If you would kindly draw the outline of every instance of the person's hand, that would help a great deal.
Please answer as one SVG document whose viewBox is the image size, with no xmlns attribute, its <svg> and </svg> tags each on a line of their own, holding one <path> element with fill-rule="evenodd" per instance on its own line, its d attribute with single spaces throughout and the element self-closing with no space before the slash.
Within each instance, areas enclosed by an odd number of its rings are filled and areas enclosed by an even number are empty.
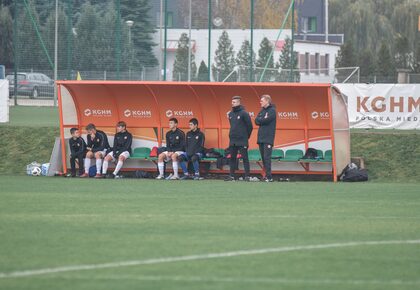
<svg viewBox="0 0 420 290">
<path fill-rule="evenodd" d="M 268 118 L 268 113 L 267 111 L 264 117 L 265 119 Z"/>
<path fill-rule="evenodd" d="M 173 154 L 173 152 L 168 152 L 168 158 L 171 158 Z"/>
<path fill-rule="evenodd" d="M 91 151 L 93 149 L 89 147 L 85 148 L 89 151 Z"/>
</svg>

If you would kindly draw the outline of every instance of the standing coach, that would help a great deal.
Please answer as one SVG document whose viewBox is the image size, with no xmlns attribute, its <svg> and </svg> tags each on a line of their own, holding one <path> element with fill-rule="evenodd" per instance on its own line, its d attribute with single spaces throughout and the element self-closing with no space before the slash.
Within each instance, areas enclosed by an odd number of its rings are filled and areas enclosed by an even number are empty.
<svg viewBox="0 0 420 290">
<path fill-rule="evenodd" d="M 266 174 L 265 179 L 266 182 L 273 182 L 271 170 L 271 166 L 272 148 L 274 144 L 275 133 L 276 129 L 276 111 L 274 107 L 271 103 L 272 101 L 270 95 L 262 95 L 260 101 L 261 106 L 262 108 L 255 120 L 256 125 L 259 126 L 257 143 L 258 143 L 261 155 L 263 161 L 264 169 Z"/>
<path fill-rule="evenodd" d="M 225 181 L 235 181 L 235 171 L 237 163 L 237 158 L 238 150 L 242 157 L 245 174 L 244 178 L 247 182 L 249 180 L 250 168 L 249 160 L 248 155 L 248 141 L 251 135 L 253 128 L 251 119 L 248 113 L 241 104 L 241 96 L 234 96 L 232 99 L 232 110 L 228 114 L 230 124 L 229 139 L 229 146 L 231 158 L 230 159 L 230 175 Z"/>
</svg>

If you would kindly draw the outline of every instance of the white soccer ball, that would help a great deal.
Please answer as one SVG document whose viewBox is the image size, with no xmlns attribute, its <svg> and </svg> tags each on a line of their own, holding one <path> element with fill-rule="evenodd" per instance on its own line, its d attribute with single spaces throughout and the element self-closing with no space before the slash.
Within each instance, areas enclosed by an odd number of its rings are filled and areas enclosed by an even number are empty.
<svg viewBox="0 0 420 290">
<path fill-rule="evenodd" d="M 31 171 L 32 176 L 40 176 L 41 174 L 41 168 L 36 166 L 37 167 L 33 167 Z"/>
</svg>

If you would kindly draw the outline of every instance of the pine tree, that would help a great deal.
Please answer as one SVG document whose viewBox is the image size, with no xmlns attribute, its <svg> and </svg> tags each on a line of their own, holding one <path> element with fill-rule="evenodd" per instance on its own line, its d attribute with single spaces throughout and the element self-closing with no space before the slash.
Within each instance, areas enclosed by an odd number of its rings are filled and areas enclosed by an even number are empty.
<svg viewBox="0 0 420 290">
<path fill-rule="evenodd" d="M 360 53 L 358 61 L 358 65 L 360 68 L 360 76 L 364 78 L 367 82 L 372 82 L 374 76 L 376 72 L 376 63 L 375 56 L 371 51 L 367 50 L 365 50 Z"/>
<path fill-rule="evenodd" d="M 215 61 L 212 67 L 213 78 L 217 81 L 223 81 L 231 74 L 228 81 L 236 81 L 236 73 L 232 73 L 235 67 L 235 56 L 234 49 L 228 34 L 226 31 L 223 31 L 218 41 L 218 47 L 215 53 Z"/>
<path fill-rule="evenodd" d="M 248 40 L 244 40 L 242 44 L 241 48 L 237 55 L 236 62 L 237 66 L 238 64 L 238 69 L 240 73 L 240 78 L 242 78 L 238 81 L 246 80 L 253 81 L 249 79 L 249 72 L 251 68 L 254 69 L 255 67 L 255 58 L 256 56 L 254 51 L 253 50 L 252 61 L 251 60 L 251 46 L 249 41 Z"/>
<path fill-rule="evenodd" d="M 13 66 L 13 23 L 9 8 L 5 6 L 0 6 L 0 44 L 1 42 L 0 49 L 0 63 L 4 65 L 9 68 Z"/>
<path fill-rule="evenodd" d="M 354 53 L 353 43 L 352 43 L 351 39 L 341 46 L 341 47 L 337 55 L 335 67 L 338 69 L 336 77 L 338 82 L 342 82 L 347 79 L 349 75 L 349 71 L 340 69 L 340 68 L 344 68 L 353 67 L 357 65 L 357 62 Z"/>
<path fill-rule="evenodd" d="M 124 22 L 130 20 L 134 22 L 134 24 L 131 28 L 132 41 L 134 52 L 134 64 L 140 66 L 154 66 L 158 63 L 153 51 L 153 47 L 156 45 L 153 42 L 153 34 L 155 30 L 150 18 L 151 1 L 145 0 L 121 0 L 121 15 Z"/>
<path fill-rule="evenodd" d="M 182 33 L 180 38 L 178 42 L 178 47 L 176 53 L 173 71 L 173 80 L 178 81 L 184 81 L 188 80 L 188 65 L 189 43 L 189 39 L 186 33 Z M 195 62 L 195 57 L 193 53 L 191 53 L 191 77 L 195 76 L 197 70 Z"/>
<path fill-rule="evenodd" d="M 378 53 L 378 57 L 377 70 L 379 77 L 384 77 L 388 81 L 396 81 L 396 72 L 395 68 L 388 46 L 386 42 L 382 42 L 380 49 Z"/>
<path fill-rule="evenodd" d="M 271 81 L 275 74 L 274 69 L 274 61 L 272 56 L 270 57 L 271 53 L 273 49 L 273 46 L 269 40 L 265 37 L 264 37 L 260 44 L 260 48 L 258 52 L 258 59 L 256 63 L 258 73 L 259 73 L 260 76 L 264 71 L 264 70 L 266 66 L 266 70 L 264 74 L 264 81 Z"/>
<path fill-rule="evenodd" d="M 281 70 L 276 77 L 276 80 L 282 82 L 300 82 L 300 74 L 298 70 L 298 63 L 297 56 L 295 52 L 293 52 L 293 64 L 292 61 L 291 54 L 292 46 L 292 42 L 290 38 L 286 38 L 285 43 L 282 49 L 281 54 L 279 58 L 279 62 L 276 64 L 276 68 Z M 291 68 L 296 69 L 291 76 Z"/>
<path fill-rule="evenodd" d="M 206 65 L 204 61 L 201 61 L 198 71 L 197 80 L 198 81 L 204 82 L 209 80 L 208 77 L 208 66 Z"/>
</svg>

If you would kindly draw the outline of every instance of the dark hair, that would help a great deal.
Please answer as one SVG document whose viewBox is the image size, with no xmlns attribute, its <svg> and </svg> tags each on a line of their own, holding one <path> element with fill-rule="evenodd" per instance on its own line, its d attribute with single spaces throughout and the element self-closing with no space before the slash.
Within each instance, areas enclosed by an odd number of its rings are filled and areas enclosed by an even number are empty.
<svg viewBox="0 0 420 290">
<path fill-rule="evenodd" d="M 80 129 L 77 129 L 79 128 L 74 127 L 70 129 L 70 133 L 72 134 Z"/>
<path fill-rule="evenodd" d="M 178 120 L 176 118 L 172 118 L 168 120 L 171 121 L 172 121 L 176 124 L 178 124 Z"/>
<path fill-rule="evenodd" d="M 123 121 L 119 121 L 116 126 L 121 127 L 127 128 L 126 127 L 126 123 Z"/>
<path fill-rule="evenodd" d="M 241 100 L 241 97 L 239 96 L 234 96 L 233 95 L 232 100 Z"/>
<path fill-rule="evenodd" d="M 93 123 L 90 123 L 86 126 L 86 130 L 96 130 L 96 128 L 94 124 Z"/>
<path fill-rule="evenodd" d="M 195 118 L 193 118 L 189 120 L 189 123 L 191 123 L 197 126 L 198 126 L 198 120 Z"/>
</svg>

